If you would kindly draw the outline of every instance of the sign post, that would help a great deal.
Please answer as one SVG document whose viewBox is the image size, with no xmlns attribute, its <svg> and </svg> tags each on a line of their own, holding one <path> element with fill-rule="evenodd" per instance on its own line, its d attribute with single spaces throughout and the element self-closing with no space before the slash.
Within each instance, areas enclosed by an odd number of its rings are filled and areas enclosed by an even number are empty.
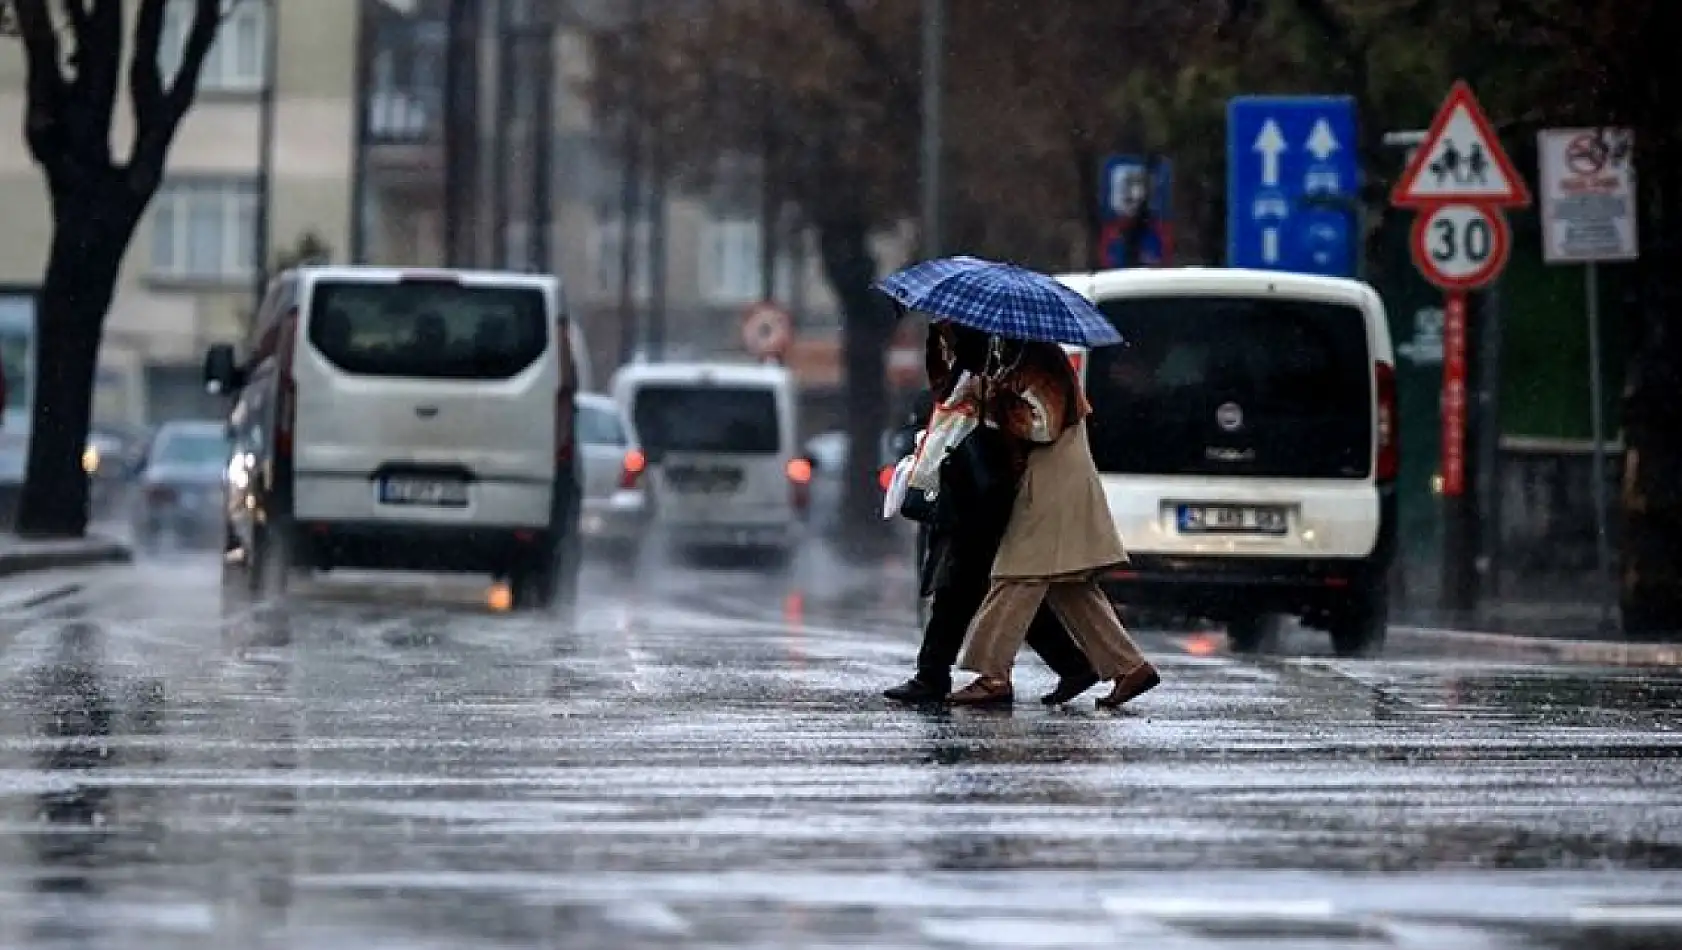
<svg viewBox="0 0 1682 950">
<path fill-rule="evenodd" d="M 1443 591 L 1447 606 L 1469 610 L 1475 603 L 1476 507 L 1467 492 L 1466 458 L 1468 399 L 1469 292 L 1484 288 L 1499 276 L 1510 254 L 1511 234 L 1502 209 L 1529 206 L 1530 194 L 1468 84 L 1455 82 L 1391 193 L 1392 206 L 1417 210 L 1410 243 L 1414 263 L 1429 282 L 1444 290 L 1441 474 L 1445 511 Z"/>
<path fill-rule="evenodd" d="M 1639 256 L 1633 160 L 1633 133 L 1627 129 L 1551 129 L 1538 132 L 1544 259 L 1551 264 L 1583 263 L 1585 270 L 1586 314 L 1589 343 L 1590 410 L 1593 474 L 1591 485 L 1595 516 L 1596 554 L 1603 628 L 1611 626 L 1614 594 L 1605 447 L 1604 391 L 1599 308 L 1598 263 L 1602 261 L 1632 261 Z"/>
<path fill-rule="evenodd" d="M 1343 277 L 1357 277 L 1364 254 L 1355 104 L 1350 97 L 1316 96 L 1239 96 L 1229 100 L 1227 133 L 1228 217 L 1227 266 Z"/>
</svg>

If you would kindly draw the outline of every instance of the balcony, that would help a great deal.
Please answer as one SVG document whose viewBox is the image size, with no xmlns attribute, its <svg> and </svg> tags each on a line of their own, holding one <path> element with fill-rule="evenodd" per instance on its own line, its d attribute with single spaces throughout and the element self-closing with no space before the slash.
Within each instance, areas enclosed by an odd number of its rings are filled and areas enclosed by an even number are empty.
<svg viewBox="0 0 1682 950">
<path fill-rule="evenodd" d="M 438 190 L 442 185 L 444 165 L 444 84 L 446 53 L 446 32 L 442 23 L 432 20 L 412 20 L 404 18 L 379 18 L 369 25 L 370 30 L 362 139 L 370 184 L 388 191 Z"/>
</svg>

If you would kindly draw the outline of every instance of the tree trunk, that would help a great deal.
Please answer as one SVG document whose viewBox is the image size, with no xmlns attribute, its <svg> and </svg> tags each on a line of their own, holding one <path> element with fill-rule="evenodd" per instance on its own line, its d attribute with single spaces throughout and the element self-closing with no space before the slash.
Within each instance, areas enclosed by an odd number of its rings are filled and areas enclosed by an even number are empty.
<svg viewBox="0 0 1682 950">
<path fill-rule="evenodd" d="M 841 540 L 844 551 L 862 555 L 879 551 L 884 538 L 875 473 L 879 443 L 888 415 L 885 360 L 895 321 L 891 308 L 870 289 L 877 276 L 877 264 L 870 250 L 868 221 L 859 216 L 847 215 L 817 223 L 822 268 L 843 310 L 843 345 L 849 444 L 842 499 Z"/>
<path fill-rule="evenodd" d="M 91 418 L 97 359 L 103 326 L 135 217 L 117 210 L 119 200 L 99 200 L 108 190 L 90 186 L 76 201 L 55 201 L 54 235 L 39 300 L 36 339 L 36 380 L 26 476 L 20 499 L 16 525 L 18 535 L 33 538 L 64 538 L 84 536 L 88 520 L 89 481 L 81 465 Z"/>
<path fill-rule="evenodd" d="M 1640 639 L 1682 638 L 1682 426 L 1677 426 L 1675 406 L 1682 389 L 1682 294 L 1678 293 L 1675 275 L 1682 272 L 1682 172 L 1675 167 L 1677 149 L 1642 148 L 1646 215 L 1641 266 L 1643 271 L 1641 336 L 1634 350 L 1624 395 L 1625 471 L 1622 492 L 1624 519 L 1621 597 L 1625 634 Z"/>
</svg>

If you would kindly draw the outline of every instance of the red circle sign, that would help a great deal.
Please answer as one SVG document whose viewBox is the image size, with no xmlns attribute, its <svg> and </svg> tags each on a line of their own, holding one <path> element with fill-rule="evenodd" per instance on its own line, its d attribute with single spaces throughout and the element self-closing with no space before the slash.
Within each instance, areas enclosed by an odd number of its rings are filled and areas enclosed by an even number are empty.
<svg viewBox="0 0 1682 950">
<path fill-rule="evenodd" d="M 773 303 L 761 302 L 749 307 L 742 317 L 741 336 L 744 347 L 752 355 L 759 358 L 778 357 L 784 355 L 792 343 L 792 321 L 788 313 Z"/>
<path fill-rule="evenodd" d="M 1451 291 L 1473 290 L 1487 285 L 1502 271 L 1509 257 L 1511 238 L 1506 218 L 1500 210 L 1473 203 L 1445 203 L 1428 207 L 1416 215 L 1412 228 L 1410 247 L 1415 264 L 1426 279 L 1437 287 Z"/>
</svg>

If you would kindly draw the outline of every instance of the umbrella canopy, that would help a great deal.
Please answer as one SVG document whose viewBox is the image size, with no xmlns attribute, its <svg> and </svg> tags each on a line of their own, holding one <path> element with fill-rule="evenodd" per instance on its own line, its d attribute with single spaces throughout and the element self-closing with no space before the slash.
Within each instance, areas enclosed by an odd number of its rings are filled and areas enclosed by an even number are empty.
<svg viewBox="0 0 1682 950">
<path fill-rule="evenodd" d="M 1122 335 L 1090 302 L 1052 277 L 1010 264 L 964 256 L 930 260 L 907 267 L 879 281 L 876 287 L 905 307 L 1001 337 L 1095 347 L 1123 343 Z"/>
</svg>

